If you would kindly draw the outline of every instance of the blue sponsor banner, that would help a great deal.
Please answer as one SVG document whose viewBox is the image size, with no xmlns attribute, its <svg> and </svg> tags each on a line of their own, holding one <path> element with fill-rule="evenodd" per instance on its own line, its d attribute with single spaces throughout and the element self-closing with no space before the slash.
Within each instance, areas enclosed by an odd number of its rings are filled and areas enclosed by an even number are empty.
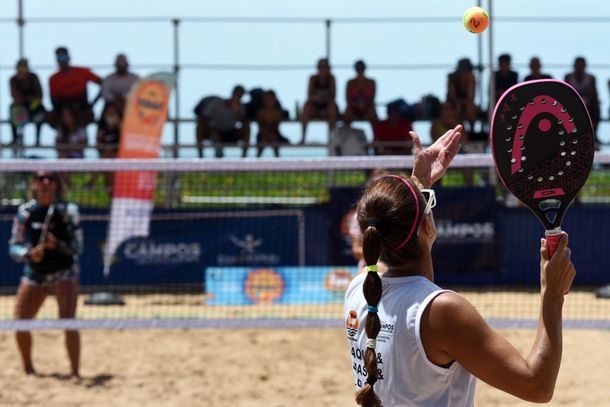
<svg viewBox="0 0 610 407">
<path fill-rule="evenodd" d="M 80 279 L 82 285 L 113 285 L 201 284 L 201 271 L 210 266 L 254 266 L 303 265 L 305 261 L 305 232 L 303 211 L 296 209 L 281 210 L 232 211 L 166 212 L 155 212 L 152 217 L 149 237 L 143 238 L 139 237 L 124 241 L 116 251 L 108 279 L 103 276 L 103 250 L 107 232 L 108 219 L 106 213 L 82 210 L 82 226 L 85 244 L 83 254 L 80 259 L 81 270 Z M 5 248 L 0 250 L 0 261 L 7 266 L 0 275 L 0 286 L 16 286 L 19 282 L 23 265 L 15 262 L 8 256 L 8 242 L 10 235 L 12 214 L 4 213 L 0 219 L 0 238 Z"/>
<path fill-rule="evenodd" d="M 213 267 L 207 269 L 205 275 L 205 286 L 209 305 L 247 305 L 263 303 L 268 304 L 321 304 L 342 302 L 347 288 L 352 278 L 357 272 L 356 267 L 293 267 L 221 268 Z"/>
</svg>

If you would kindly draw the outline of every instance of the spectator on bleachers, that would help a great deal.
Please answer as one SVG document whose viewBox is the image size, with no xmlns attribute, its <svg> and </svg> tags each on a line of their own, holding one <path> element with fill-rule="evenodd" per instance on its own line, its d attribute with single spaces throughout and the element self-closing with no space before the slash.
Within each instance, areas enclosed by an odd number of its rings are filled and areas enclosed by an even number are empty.
<svg viewBox="0 0 610 407">
<path fill-rule="evenodd" d="M 17 147 L 23 146 L 23 129 L 26 123 L 34 123 L 36 126 L 36 146 L 40 145 L 40 131 L 46 115 L 46 111 L 42 103 L 42 90 L 38 76 L 34 73 L 30 72 L 27 59 L 22 58 L 17 61 L 16 68 L 16 74 L 10 78 L 10 90 L 13 101 L 10 107 L 10 117 L 13 137 L 12 144 Z"/>
<path fill-rule="evenodd" d="M 121 111 L 114 103 L 108 103 L 105 106 L 98 123 L 98 129 L 96 139 L 99 154 L 100 158 L 116 158 L 118 154 L 119 143 L 120 141 L 122 116 Z"/>
<path fill-rule="evenodd" d="M 70 109 L 74 112 L 78 126 L 83 126 L 93 122 L 94 118 L 92 107 L 92 103 L 89 102 L 87 90 L 87 83 L 92 82 L 100 85 L 103 80 L 88 68 L 70 66 L 70 56 L 66 47 L 58 47 L 55 52 L 59 70 L 51 76 L 49 81 L 50 89 L 50 93 L 53 109 L 48 120 L 50 124 L 54 127 L 58 126 L 61 122 L 62 111 L 66 108 Z"/>
<path fill-rule="evenodd" d="M 597 129 L 600 119 L 600 111 L 599 100 L 596 85 L 596 80 L 594 76 L 586 72 L 586 60 L 582 57 L 577 57 L 574 62 L 574 71 L 565 76 L 565 81 L 573 87 L 579 94 L 583 100 L 589 112 L 593 126 L 594 134 L 597 134 Z"/>
<path fill-rule="evenodd" d="M 273 150 L 276 157 L 279 157 L 279 148 L 281 143 L 286 143 L 287 139 L 280 134 L 279 128 L 280 124 L 284 118 L 284 113 L 278 105 L 278 101 L 275 92 L 269 90 L 264 93 L 263 98 L 263 106 L 257 111 L 257 122 L 259 130 L 257 138 L 257 157 L 260 157 L 265 147 L 270 146 Z"/>
<path fill-rule="evenodd" d="M 227 100 L 215 97 L 210 98 L 207 103 L 202 105 L 201 101 L 195 111 L 199 111 L 198 118 L 197 136 L 202 146 L 203 140 L 210 139 L 215 147 L 215 156 L 219 158 L 224 156 L 223 147 L 224 144 L 236 143 L 241 141 L 242 145 L 242 157 L 246 157 L 250 136 L 250 124 L 245 115 L 245 107 L 241 100 L 245 93 L 244 87 L 240 85 L 234 87 L 231 97 Z M 202 156 L 202 150 L 199 155 Z"/>
<path fill-rule="evenodd" d="M 542 68 L 540 60 L 538 57 L 532 57 L 529 66 L 531 71 L 530 74 L 525 77 L 524 81 L 538 80 L 543 79 L 552 79 L 552 76 L 541 72 L 541 68 Z"/>
<path fill-rule="evenodd" d="M 69 107 L 63 107 L 60 112 L 60 121 L 56 128 L 56 147 L 58 155 L 58 158 L 62 159 L 66 158 L 70 159 L 75 158 L 84 158 L 84 150 L 87 144 L 87 136 L 85 126 L 78 123 L 76 111 Z"/>
<path fill-rule="evenodd" d="M 128 93 L 132 86 L 139 80 L 139 76 L 129 71 L 129 66 L 127 58 L 124 54 L 117 54 L 115 61 L 115 72 L 104 78 L 102 85 L 102 96 L 106 104 L 113 104 L 122 112 L 124 112 L 125 104 Z"/>
<path fill-rule="evenodd" d="M 377 121 L 377 115 L 375 106 L 376 84 L 374 80 L 366 77 L 365 72 L 366 66 L 363 60 L 358 60 L 354 66 L 356 73 L 356 77 L 348 81 L 346 88 L 346 98 L 347 106 L 344 115 L 344 120 L 350 122 L 358 120 L 363 120 L 371 122 Z"/>
<path fill-rule="evenodd" d="M 98 125 L 96 140 L 98 153 L 100 158 L 116 158 L 118 154 L 120 140 L 122 115 L 120 110 L 114 103 L 107 103 L 104 107 Z M 113 172 L 104 172 L 103 175 L 106 188 L 108 191 L 112 187 L 114 178 Z M 102 173 L 96 172 L 89 181 L 87 185 L 93 185 L 97 179 Z"/>
<path fill-rule="evenodd" d="M 462 124 L 461 120 L 456 116 L 453 105 L 447 102 L 441 105 L 441 113 L 440 117 L 432 122 L 430 133 L 432 142 L 434 142 L 447 132 L 459 124 Z M 460 141 L 462 144 L 462 149 L 459 151 L 464 153 L 475 152 L 484 152 L 484 144 L 482 148 L 476 148 L 476 146 L 468 144 L 469 136 L 466 130 L 462 128 Z M 462 171 L 465 185 L 473 185 L 474 173 L 472 169 L 468 168 L 464 168 Z"/>
<path fill-rule="evenodd" d="M 222 102 L 223 99 L 219 96 L 206 96 L 200 100 L 193 110 L 197 120 L 196 129 L 196 142 L 199 158 L 203 158 L 204 156 L 203 145 L 204 147 L 204 141 L 210 139 L 210 134 L 209 119 L 208 115 L 209 107 L 212 103 L 218 101 Z"/>
<path fill-rule="evenodd" d="M 495 101 L 499 100 L 503 93 L 518 82 L 518 74 L 511 69 L 511 56 L 508 54 L 503 54 L 498 57 L 498 63 L 499 69 L 495 73 Z"/>
<path fill-rule="evenodd" d="M 412 140 L 409 133 L 412 131 L 411 120 L 401 116 L 400 111 L 394 103 L 387 106 L 387 120 L 373 122 L 374 144 L 375 155 L 406 155 L 411 154 L 412 146 Z"/>
<path fill-rule="evenodd" d="M 309 78 L 307 95 L 308 97 L 303 109 L 301 117 L 302 127 L 302 137 L 300 143 L 304 145 L 305 141 L 308 122 L 314 119 L 324 119 L 328 121 L 329 131 L 334 128 L 338 117 L 338 108 L 335 101 L 336 93 L 336 81 L 330 70 L 329 60 L 323 58 L 318 61 L 317 68 L 317 74 L 313 75 Z"/>
<path fill-rule="evenodd" d="M 342 124 L 333 129 L 331 133 L 330 144 L 330 150 L 332 155 L 339 156 L 357 156 L 368 155 L 368 144 L 365 133 L 362 129 L 352 127 L 352 123 L 344 120 Z"/>
<path fill-rule="evenodd" d="M 468 123 L 471 130 L 477 117 L 477 107 L 475 103 L 475 92 L 476 82 L 471 61 L 467 58 L 459 59 L 455 72 L 448 74 L 448 80 L 447 101 L 453 108 L 456 116 L 461 123 Z"/>
</svg>

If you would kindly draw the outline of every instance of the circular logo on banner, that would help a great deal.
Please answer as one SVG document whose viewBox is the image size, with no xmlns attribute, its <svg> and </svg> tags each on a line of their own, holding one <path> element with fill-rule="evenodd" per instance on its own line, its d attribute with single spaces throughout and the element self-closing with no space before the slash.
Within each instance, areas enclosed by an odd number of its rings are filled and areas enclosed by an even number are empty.
<svg viewBox="0 0 610 407">
<path fill-rule="evenodd" d="M 282 296 L 285 287 L 283 278 L 279 273 L 272 269 L 266 268 L 261 269 L 257 269 L 249 272 L 245 282 L 245 292 L 247 297 L 254 303 L 272 303 L 277 300 Z"/>
<path fill-rule="evenodd" d="M 158 121 L 163 119 L 164 104 L 166 103 L 166 90 L 164 84 L 157 82 L 147 82 L 138 89 L 135 96 L 136 100 L 136 109 L 138 118 L 147 125 L 154 126 Z"/>
<path fill-rule="evenodd" d="M 335 292 L 339 292 L 342 294 L 344 294 L 348 287 L 352 279 L 352 274 L 348 270 L 342 269 L 332 269 L 327 275 L 325 281 L 325 286 L 328 291 Z"/>
</svg>

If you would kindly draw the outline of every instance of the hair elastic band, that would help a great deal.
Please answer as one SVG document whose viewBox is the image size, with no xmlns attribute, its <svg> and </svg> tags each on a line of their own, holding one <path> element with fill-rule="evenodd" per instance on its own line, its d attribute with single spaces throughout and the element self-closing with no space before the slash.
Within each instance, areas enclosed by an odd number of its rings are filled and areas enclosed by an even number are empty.
<svg viewBox="0 0 610 407">
<path fill-rule="evenodd" d="M 376 313 L 378 312 L 378 308 L 375 306 L 373 306 L 369 305 L 368 308 L 368 312 L 371 313 Z"/>
<path fill-rule="evenodd" d="M 414 233 L 419 221 L 419 214 L 420 208 L 418 195 L 412 185 L 403 177 L 395 175 L 389 175 L 402 181 L 410 190 L 413 195 L 416 205 L 416 214 L 414 222 L 409 233 L 403 242 L 398 246 L 391 250 L 395 251 L 399 250 L 407 244 Z"/>
<path fill-rule="evenodd" d="M 377 272 L 378 270 L 378 269 L 377 265 L 367 265 L 366 268 L 367 272 Z"/>
<path fill-rule="evenodd" d="M 376 347 L 376 339 L 367 339 L 367 348 L 370 348 L 375 349 Z"/>
</svg>

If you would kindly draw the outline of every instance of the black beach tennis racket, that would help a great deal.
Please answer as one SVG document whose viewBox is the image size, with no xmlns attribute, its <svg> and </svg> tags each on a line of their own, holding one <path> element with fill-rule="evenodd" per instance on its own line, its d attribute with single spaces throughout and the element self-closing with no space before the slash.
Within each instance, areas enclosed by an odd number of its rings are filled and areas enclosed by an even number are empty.
<svg viewBox="0 0 610 407">
<path fill-rule="evenodd" d="M 574 88 L 564 82 L 555 80 L 538 80 L 515 85 L 505 92 L 497 103 L 492 119 L 490 136 L 493 156 L 500 179 L 510 192 L 534 212 L 545 228 L 549 257 L 554 254 L 561 236 L 561 223 L 568 207 L 586 181 L 591 170 L 594 156 L 594 135 L 590 117 L 584 103 Z"/>
</svg>

